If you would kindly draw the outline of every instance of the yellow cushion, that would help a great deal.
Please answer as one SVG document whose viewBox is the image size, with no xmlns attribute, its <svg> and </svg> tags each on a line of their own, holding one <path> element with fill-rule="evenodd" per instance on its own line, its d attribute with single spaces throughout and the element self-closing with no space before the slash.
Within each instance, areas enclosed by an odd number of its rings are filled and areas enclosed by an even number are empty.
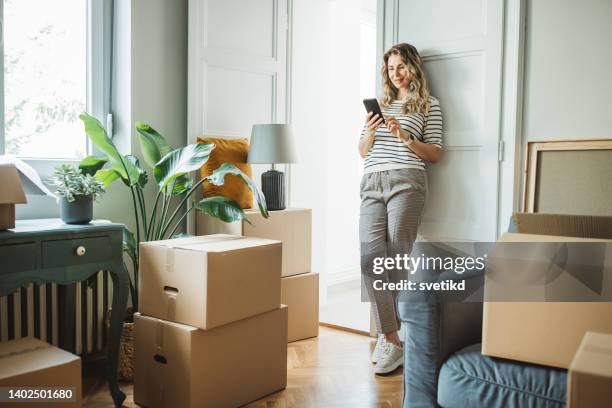
<svg viewBox="0 0 612 408">
<path fill-rule="evenodd" d="M 249 145 L 249 140 L 245 138 L 241 139 L 228 139 L 208 137 L 198 137 L 198 143 L 214 143 L 215 147 L 211 153 L 208 160 L 202 167 L 200 171 L 202 179 L 211 174 L 224 163 L 230 163 L 234 165 L 242 171 L 250 178 L 252 178 L 252 171 L 251 166 L 247 164 L 247 160 Z M 202 183 L 204 197 L 218 196 L 222 196 L 233 199 L 244 209 L 253 207 L 253 196 L 251 191 L 248 187 L 239 177 L 232 175 L 226 175 L 224 186 L 215 186 L 208 182 Z"/>
</svg>

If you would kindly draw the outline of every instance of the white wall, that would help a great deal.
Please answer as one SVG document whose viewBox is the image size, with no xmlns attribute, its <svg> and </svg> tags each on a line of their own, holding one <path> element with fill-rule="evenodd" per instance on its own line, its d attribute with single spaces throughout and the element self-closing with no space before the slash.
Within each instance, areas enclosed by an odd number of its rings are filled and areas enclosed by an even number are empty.
<svg viewBox="0 0 612 408">
<path fill-rule="evenodd" d="M 359 278 L 359 185 L 363 165 L 358 153 L 357 146 L 365 112 L 361 101 L 365 91 L 370 98 L 375 96 L 376 68 L 367 70 L 372 81 L 361 81 L 361 37 L 364 5 L 368 6 L 370 24 L 375 25 L 376 1 L 332 0 L 293 0 L 292 85 L 291 100 L 292 110 L 291 121 L 299 154 L 300 163 L 291 167 L 291 205 L 297 207 L 309 207 L 313 209 L 313 270 L 321 273 L 322 291 L 330 284 L 344 283 Z M 375 31 L 372 31 L 371 52 L 370 60 L 376 58 Z M 366 64 L 370 69 L 374 64 Z"/>
<path fill-rule="evenodd" d="M 526 23 L 524 125 L 523 130 L 527 140 L 612 138 L 612 2 L 608 0 L 527 0 Z"/>
<path fill-rule="evenodd" d="M 311 208 L 313 217 L 312 230 L 313 237 L 312 256 L 312 270 L 321 273 L 321 298 L 325 300 L 325 277 L 324 272 L 328 241 L 326 231 L 326 192 L 329 178 L 333 177 L 328 173 L 327 162 L 328 150 L 325 143 L 328 138 L 327 124 L 329 120 L 327 103 L 328 67 L 326 63 L 330 57 L 327 43 L 329 36 L 330 24 L 328 0 L 293 0 L 292 25 L 291 120 L 294 140 L 299 162 L 291 166 L 291 206 Z"/>
<path fill-rule="evenodd" d="M 115 131 L 114 139 L 123 152 L 140 155 L 140 146 L 133 127 L 135 121 L 148 122 L 167 137 L 173 148 L 186 144 L 186 109 L 187 17 L 187 0 L 134 0 L 116 2 L 115 30 L 115 58 L 116 64 L 114 73 L 113 104 Z M 94 207 L 94 216 L 134 226 L 130 191 L 117 181 Z M 18 219 L 59 217 L 58 207 L 53 199 L 30 196 L 27 205 L 17 205 L 17 215 Z M 145 199 L 152 204 L 155 191 L 154 181 L 151 176 Z"/>
</svg>

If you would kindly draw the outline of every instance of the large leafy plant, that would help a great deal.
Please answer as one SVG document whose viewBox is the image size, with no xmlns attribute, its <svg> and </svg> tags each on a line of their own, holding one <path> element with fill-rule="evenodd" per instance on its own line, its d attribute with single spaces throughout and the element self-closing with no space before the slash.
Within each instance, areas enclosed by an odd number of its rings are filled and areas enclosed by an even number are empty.
<svg viewBox="0 0 612 408">
<path fill-rule="evenodd" d="M 264 196 L 246 174 L 232 164 L 224 163 L 209 176 L 201 179 L 194 184 L 190 175 L 206 163 L 214 147 L 214 143 L 198 143 L 175 149 L 168 144 L 165 138 L 149 125 L 137 122 L 136 126 L 144 161 L 151 169 L 157 188 L 157 193 L 152 209 L 148 210 L 143 190 L 149 179 L 148 173 L 140 165 L 140 160 L 132 155 L 122 155 L 108 136 L 106 131 L 97 119 L 87 114 L 81 114 L 80 118 L 84 124 L 86 133 L 95 147 L 101 152 L 104 156 L 89 156 L 82 160 L 79 167 L 83 173 L 92 175 L 107 187 L 112 183 L 119 180 L 131 191 L 136 232 L 124 229 L 123 248 L 131 260 L 135 277 L 130 282 L 130 291 L 134 310 L 137 310 L 138 300 L 139 242 L 165 239 L 175 236 L 186 217 L 191 211 L 197 210 L 226 222 L 242 220 L 248 221 L 244 212 L 235 201 L 223 196 L 205 197 L 199 201 L 195 200 L 193 194 L 200 185 L 206 181 L 218 186 L 223 185 L 226 175 L 230 174 L 238 177 L 252 190 L 260 211 L 264 217 L 268 217 Z"/>
</svg>

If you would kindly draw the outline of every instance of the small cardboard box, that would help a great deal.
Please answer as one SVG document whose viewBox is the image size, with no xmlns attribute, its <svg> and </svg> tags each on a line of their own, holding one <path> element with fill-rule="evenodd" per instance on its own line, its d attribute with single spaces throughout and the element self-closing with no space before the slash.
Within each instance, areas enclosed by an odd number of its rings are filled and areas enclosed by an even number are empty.
<svg viewBox="0 0 612 408">
<path fill-rule="evenodd" d="M 20 203 L 26 203 L 26 199 L 16 167 L 12 164 L 6 164 L 2 163 L 0 166 L 0 186 L 2 186 L 2 190 L 0 193 L 0 230 L 10 229 L 15 227 L 15 204 Z"/>
<path fill-rule="evenodd" d="M 138 404 L 149 407 L 237 407 L 285 388 L 287 379 L 287 306 L 209 330 L 202 330 L 190 326 L 164 321 L 135 313 L 135 354 L 134 401 Z"/>
<path fill-rule="evenodd" d="M 0 387 L 23 388 L 35 388 L 47 391 L 71 389 L 72 395 L 64 400 L 44 398 L 55 407 L 76 407 L 82 405 L 81 364 L 81 359 L 77 356 L 32 337 L 27 337 L 0 343 Z M 17 407 L 32 406 L 49 406 L 49 404 L 38 401 L 29 404 L 25 402 L 11 403 L 0 400 L 0 406 L 13 406 Z"/>
<path fill-rule="evenodd" d="M 276 309 L 280 306 L 281 242 L 265 239 L 217 234 L 206 236 L 140 243 L 140 286 L 139 311 L 146 315 L 185 324 L 203 329 L 208 329 Z"/>
<path fill-rule="evenodd" d="M 568 376 L 568 408 L 605 408 L 612 407 L 612 335 L 591 332 L 587 332 L 584 337 L 580 346 L 570 365 Z"/>
<path fill-rule="evenodd" d="M 612 333 L 612 302 L 551 302 L 523 301 L 484 301 L 482 354 L 567 369 L 586 331 Z M 608 243 L 612 242 L 612 217 L 602 217 L 542 214 L 519 214 L 515 214 L 519 233 L 505 234 L 499 241 L 532 243 L 553 242 L 602 242 L 607 244 L 607 259 L 610 259 L 610 247 Z M 492 284 L 488 277 L 485 280 L 485 296 L 490 299 L 487 295 Z M 565 277 L 561 284 L 567 284 L 573 277 Z M 515 269 L 515 275 L 522 272 Z M 541 294 L 546 298 L 546 292 Z"/>
<path fill-rule="evenodd" d="M 281 303 L 288 305 L 288 342 L 290 342 L 318 336 L 319 328 L 319 273 L 310 272 L 310 273 L 281 278 Z"/>
<path fill-rule="evenodd" d="M 311 272 L 312 233 L 311 228 L 312 213 L 310 209 L 289 208 L 284 210 L 269 212 L 270 217 L 266 220 L 257 209 L 244 210 L 252 225 L 246 222 L 225 223 L 201 213 L 197 215 L 197 235 L 222 233 L 272 239 L 281 241 L 283 245 L 282 277 Z"/>
</svg>

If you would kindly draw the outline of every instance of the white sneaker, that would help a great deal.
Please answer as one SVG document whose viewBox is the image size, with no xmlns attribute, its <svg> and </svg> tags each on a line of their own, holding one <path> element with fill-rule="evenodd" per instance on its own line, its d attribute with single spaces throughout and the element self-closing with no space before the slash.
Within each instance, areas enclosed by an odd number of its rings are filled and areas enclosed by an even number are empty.
<svg viewBox="0 0 612 408">
<path fill-rule="evenodd" d="M 379 360 L 384 349 L 386 342 L 384 335 L 378 335 L 378 337 L 375 348 L 372 354 L 371 359 L 372 363 L 376 364 Z"/>
<path fill-rule="evenodd" d="M 403 349 L 389 342 L 385 342 L 385 346 L 381 355 L 374 370 L 375 374 L 386 374 L 392 372 L 403 364 Z"/>
</svg>

